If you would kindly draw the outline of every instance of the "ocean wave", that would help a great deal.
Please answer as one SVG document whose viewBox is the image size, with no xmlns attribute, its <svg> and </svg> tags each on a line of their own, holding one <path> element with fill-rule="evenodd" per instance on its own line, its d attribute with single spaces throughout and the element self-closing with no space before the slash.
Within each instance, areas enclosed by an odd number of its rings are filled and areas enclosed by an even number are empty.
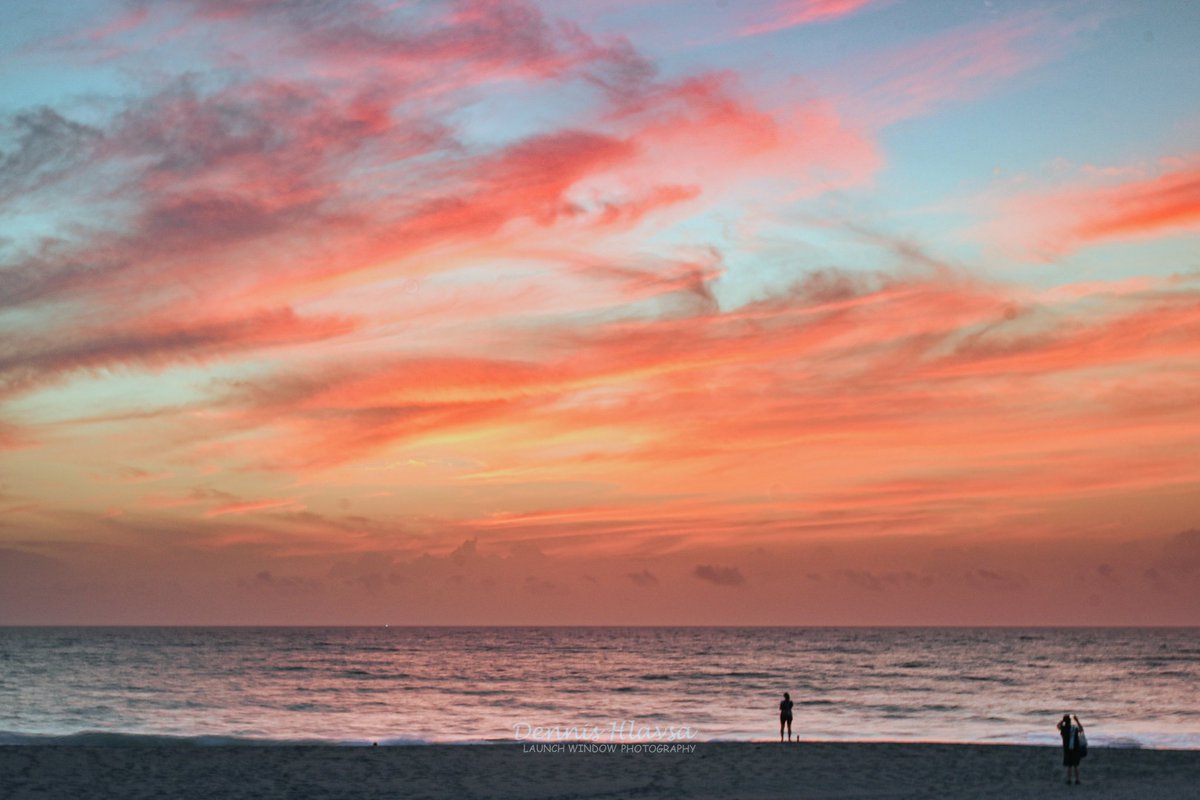
<svg viewBox="0 0 1200 800">
<path fill-rule="evenodd" d="M 1144 746 L 1139 740 L 1129 737 L 1118 737 L 1107 740 L 1103 745 L 1109 747 L 1116 749 L 1140 749 Z"/>
<path fill-rule="evenodd" d="M 1052 746 L 1058 739 L 1053 727 L 1064 711 L 1078 711 L 1088 724 L 1091 745 L 1200 750 L 1200 704 L 1193 690 L 1200 662 L 1185 655 L 1196 652 L 1195 631 L 1157 630 L 1038 634 L 1042 640 L 1018 647 L 1014 632 L 808 630 L 782 640 L 777 631 L 753 629 L 542 630 L 531 645 L 525 634 L 507 629 L 393 631 L 385 641 L 356 630 L 298 629 L 222 630 L 86 631 L 87 661 L 56 647 L 58 633 L 0 628 L 0 653 L 16 654 L 0 672 L 0 731 L 38 732 L 37 743 L 53 733 L 68 743 L 86 744 L 108 737 L 168 735 L 133 744 L 370 744 L 394 732 L 402 738 L 381 743 L 412 743 L 408 732 L 444 744 L 507 736 L 516 720 L 540 724 L 585 716 L 602 724 L 630 718 L 690 724 L 702 740 L 714 735 L 749 741 L 775 732 L 779 694 L 787 689 L 796 701 L 797 724 L 811 739 L 901 741 L 936 735 L 965 743 L 1001 741 Z M 1083 637 L 1097 642 L 1090 654 L 1105 659 L 1082 669 L 1074 655 Z M 866 658 L 837 653 L 865 649 Z"/>
<path fill-rule="evenodd" d="M 769 672 L 739 671 L 731 671 L 715 675 L 710 673 L 705 676 L 714 677 L 752 678 L 775 678 L 779 677 L 777 673 Z"/>
<path fill-rule="evenodd" d="M 83 731 L 66 734 L 31 733 L 0 731 L 0 746 L 57 746 L 142 748 L 203 747 L 367 747 L 518 745 L 522 740 L 507 737 L 493 738 L 432 739 L 413 736 L 391 736 L 374 739 L 362 738 L 339 739 L 311 737 L 274 738 L 212 734 L 196 735 L 176 735 L 111 731 Z M 865 738 L 831 731 L 815 732 L 811 742 L 886 744 L 961 744 L 1044 746 L 1058 746 L 1058 737 L 1038 734 L 1015 735 L 1003 733 L 966 740 L 941 740 L 910 736 Z M 1200 738 L 1187 735 L 1158 734 L 1138 738 L 1122 735 L 1103 736 L 1092 734 L 1092 749 L 1200 750 Z M 709 743 L 774 741 L 774 740 L 716 731 L 712 736 L 698 738 L 697 742 Z"/>
<path fill-rule="evenodd" d="M 83 731 L 67 734 L 53 734 L 0 731 L 0 745 L 9 746 L 49 745 L 60 746 L 117 747 L 202 747 L 253 746 L 257 747 L 290 746 L 400 746 L 432 744 L 429 740 L 412 737 L 390 737 L 374 741 L 362 739 L 282 738 L 247 737 L 224 735 L 176 735 L 107 731 Z"/>
</svg>

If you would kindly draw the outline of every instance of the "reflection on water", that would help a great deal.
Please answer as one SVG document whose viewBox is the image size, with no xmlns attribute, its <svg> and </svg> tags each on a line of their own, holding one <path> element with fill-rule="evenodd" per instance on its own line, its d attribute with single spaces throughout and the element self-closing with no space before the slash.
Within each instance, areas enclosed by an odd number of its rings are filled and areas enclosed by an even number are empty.
<svg viewBox="0 0 1200 800">
<path fill-rule="evenodd" d="M 805 739 L 1057 743 L 1054 724 L 1065 710 L 1081 715 L 1094 745 L 1200 748 L 1200 640 L 1195 629 L 1070 629 L 492 628 L 12 628 L 0 630 L 0 732 L 0 741 L 18 741 L 25 735 L 101 731 L 138 734 L 350 741 L 484 741 L 514 738 L 514 725 L 601 727 L 622 721 L 691 727 L 701 739 L 767 739 L 777 736 L 777 703 L 784 690 L 796 701 L 795 730 Z"/>
</svg>

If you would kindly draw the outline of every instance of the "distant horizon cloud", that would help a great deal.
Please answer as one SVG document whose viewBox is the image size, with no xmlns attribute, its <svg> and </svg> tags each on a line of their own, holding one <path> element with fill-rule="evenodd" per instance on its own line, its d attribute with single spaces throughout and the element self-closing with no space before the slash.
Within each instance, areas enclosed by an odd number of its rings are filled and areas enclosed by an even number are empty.
<svg viewBox="0 0 1200 800">
<path fill-rule="evenodd" d="M 640 570 L 642 571 L 626 573 L 626 577 L 637 586 L 645 588 L 658 586 L 659 582 L 657 577 L 647 569 Z"/>
<path fill-rule="evenodd" d="M 720 586 L 734 587 L 744 585 L 747 581 L 738 568 L 706 564 L 695 566 L 692 573 L 698 579 Z"/>
</svg>

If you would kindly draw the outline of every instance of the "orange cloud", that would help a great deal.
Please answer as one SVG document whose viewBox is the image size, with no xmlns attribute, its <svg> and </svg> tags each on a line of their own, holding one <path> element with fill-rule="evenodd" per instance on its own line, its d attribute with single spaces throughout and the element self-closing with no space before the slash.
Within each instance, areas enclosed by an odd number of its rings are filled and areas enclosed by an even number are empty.
<svg viewBox="0 0 1200 800">
<path fill-rule="evenodd" d="M 573 511 L 535 505 L 479 521 L 489 530 L 608 530 L 617 549 L 637 541 L 635 520 L 645 516 L 655 536 L 722 539 L 742 527 L 758 536 L 874 526 L 913 531 L 930 524 L 944 525 L 1001 497 L 1053 498 L 1190 481 L 1196 461 L 1176 454 L 1191 439 L 1179 435 L 1180 405 L 1146 403 L 1122 388 L 1136 377 L 1112 373 L 1112 400 L 1079 400 L 1077 386 L 1098 387 L 1097 373 L 1200 360 L 1194 293 L 1113 298 L 1107 315 L 1073 316 L 1070 304 L 1049 315 L 1011 313 L 1013 300 L 997 287 L 948 279 L 842 281 L 826 276 L 801 285 L 789 294 L 727 311 L 696 305 L 690 315 L 663 319 L 626 318 L 579 332 L 539 328 L 514 344 L 513 358 L 404 360 L 320 369 L 304 379 L 286 376 L 237 386 L 225 400 L 235 431 L 243 425 L 270 430 L 275 468 L 328 471 L 399 448 L 434 448 L 485 464 L 447 473 L 465 483 L 495 487 L 592 481 L 621 488 L 621 502 Z M 943 488 L 929 483 L 900 503 L 889 490 L 834 502 L 847 485 L 888 486 L 909 470 L 957 473 Z M 1162 440 L 1164 454 L 1137 467 L 1136 442 Z M 662 497 L 707 495 L 715 498 L 702 509 L 665 503 Z M 1060 449 L 1090 452 L 1076 467 L 1054 466 Z M 1106 457 L 1128 465 L 1115 484 L 1110 470 L 1090 471 Z M 809 500 L 793 501 L 796 480 L 806 482 Z M 935 504 L 947 514 L 913 513 L 920 504 Z M 765 508 L 780 516 L 769 525 L 755 516 Z M 733 499 L 757 494 L 775 498 L 747 503 Z M 986 456 L 995 468 L 981 472 L 977 462 Z M 871 452 L 901 459 L 894 467 Z"/>
<path fill-rule="evenodd" d="M 218 506 L 205 512 L 204 516 L 208 518 L 229 515 L 237 515 L 250 513 L 255 511 L 286 508 L 303 510 L 303 506 L 297 504 L 294 499 L 266 499 L 261 500 L 231 503 Z"/>
</svg>

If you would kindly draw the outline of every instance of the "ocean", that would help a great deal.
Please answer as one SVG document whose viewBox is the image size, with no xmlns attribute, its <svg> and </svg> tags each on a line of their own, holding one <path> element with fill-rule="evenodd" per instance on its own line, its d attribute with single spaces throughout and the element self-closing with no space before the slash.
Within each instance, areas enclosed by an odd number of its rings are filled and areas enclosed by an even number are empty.
<svg viewBox="0 0 1200 800">
<path fill-rule="evenodd" d="M 1200 749 L 1200 629 L 1079 629 L 376 627 L 372 628 L 0 628 L 0 743 L 148 743 L 176 738 L 194 743 L 311 742 L 358 744 L 614 741 L 778 740 L 778 703 L 786 690 L 795 703 L 793 733 L 806 740 L 1059 744 L 1055 725 L 1065 711 L 1079 715 L 1093 746 Z"/>
</svg>

